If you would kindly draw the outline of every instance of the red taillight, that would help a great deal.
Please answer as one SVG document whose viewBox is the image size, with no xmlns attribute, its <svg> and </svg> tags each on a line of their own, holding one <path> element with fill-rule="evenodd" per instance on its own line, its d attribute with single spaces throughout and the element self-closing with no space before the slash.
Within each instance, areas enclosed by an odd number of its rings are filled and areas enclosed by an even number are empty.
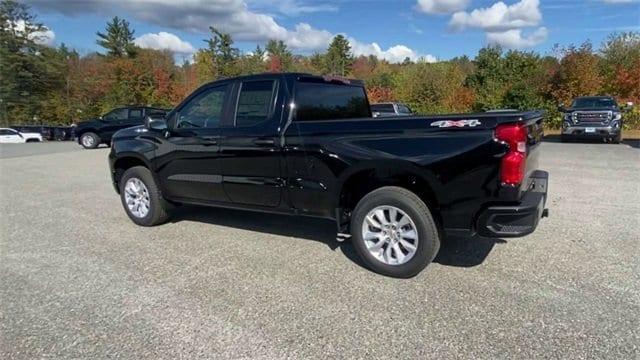
<svg viewBox="0 0 640 360">
<path fill-rule="evenodd" d="M 500 173 L 500 177 L 501 183 L 514 186 L 521 184 L 525 176 L 526 162 L 526 151 L 527 129 L 525 126 L 518 124 L 506 124 L 497 126 L 495 133 L 497 139 L 506 143 L 510 147 L 507 153 L 502 159 Z"/>
</svg>

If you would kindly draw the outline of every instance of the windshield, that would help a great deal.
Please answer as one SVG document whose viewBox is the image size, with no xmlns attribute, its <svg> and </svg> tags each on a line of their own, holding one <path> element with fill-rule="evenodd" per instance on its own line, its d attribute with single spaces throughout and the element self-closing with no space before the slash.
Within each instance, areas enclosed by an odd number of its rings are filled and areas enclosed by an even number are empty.
<svg viewBox="0 0 640 360">
<path fill-rule="evenodd" d="M 609 98 L 578 98 L 573 101 L 572 108 L 606 108 L 617 107 L 616 103 L 613 99 Z"/>
</svg>

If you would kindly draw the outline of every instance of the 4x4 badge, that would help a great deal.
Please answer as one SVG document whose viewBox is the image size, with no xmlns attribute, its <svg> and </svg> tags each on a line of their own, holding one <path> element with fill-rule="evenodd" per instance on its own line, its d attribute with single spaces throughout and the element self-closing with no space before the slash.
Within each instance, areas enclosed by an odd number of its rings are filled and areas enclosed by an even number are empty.
<svg viewBox="0 0 640 360">
<path fill-rule="evenodd" d="M 481 123 L 480 121 L 476 119 L 472 119 L 468 120 L 457 120 L 459 121 L 446 120 L 433 122 L 429 125 L 442 128 L 455 127 L 466 127 L 464 126 L 474 127 L 482 124 Z"/>
</svg>

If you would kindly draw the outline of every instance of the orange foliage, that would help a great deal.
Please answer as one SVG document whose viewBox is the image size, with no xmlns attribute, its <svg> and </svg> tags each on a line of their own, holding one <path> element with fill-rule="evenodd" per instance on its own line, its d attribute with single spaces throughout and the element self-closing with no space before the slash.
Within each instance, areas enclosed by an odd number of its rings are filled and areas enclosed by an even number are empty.
<svg viewBox="0 0 640 360">
<path fill-rule="evenodd" d="M 622 101 L 631 101 L 635 103 L 640 103 L 640 58 L 636 59 L 631 69 L 626 69 L 622 67 L 617 67 L 615 75 L 615 82 L 617 85 L 617 91 Z"/>
<path fill-rule="evenodd" d="M 373 103 L 385 102 L 394 100 L 393 92 L 392 88 L 375 86 L 367 89 L 367 95 L 370 102 Z"/>
</svg>

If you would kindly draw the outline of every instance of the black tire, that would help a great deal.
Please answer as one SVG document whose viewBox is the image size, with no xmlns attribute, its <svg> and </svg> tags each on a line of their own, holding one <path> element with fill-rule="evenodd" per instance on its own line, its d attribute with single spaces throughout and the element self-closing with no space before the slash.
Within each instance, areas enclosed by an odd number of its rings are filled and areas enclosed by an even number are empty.
<svg viewBox="0 0 640 360">
<path fill-rule="evenodd" d="M 36 139 L 29 139 L 25 141 L 28 143 L 40 142 L 40 140 Z"/>
<path fill-rule="evenodd" d="M 159 225 L 166 222 L 169 218 L 169 211 L 171 207 L 169 203 L 165 201 L 150 171 L 146 168 L 142 166 L 135 166 L 125 171 L 119 183 L 121 201 L 125 211 L 131 220 L 138 225 L 143 226 L 152 226 Z M 150 204 L 148 213 L 143 217 L 139 217 L 133 214 L 127 205 L 125 197 L 125 186 L 131 178 L 137 178 L 144 184 L 147 189 Z"/>
<path fill-rule="evenodd" d="M 406 278 L 415 276 L 433 261 L 440 248 L 440 240 L 437 226 L 426 204 L 414 193 L 404 188 L 388 186 L 372 191 L 359 201 L 353 213 L 350 226 L 353 244 L 357 252 L 366 265 L 375 272 L 391 277 Z M 362 235 L 362 229 L 367 213 L 379 206 L 393 206 L 405 212 L 411 219 L 415 225 L 418 236 L 417 248 L 413 257 L 404 264 L 396 265 L 386 264 L 375 257 L 368 250 Z"/>
<path fill-rule="evenodd" d="M 615 136 L 611 138 L 611 142 L 615 144 L 620 144 L 622 140 L 622 134 L 620 133 Z"/>
<path fill-rule="evenodd" d="M 569 136 L 565 135 L 561 135 L 560 137 L 560 141 L 563 143 L 566 143 L 571 142 L 571 138 Z"/>
<path fill-rule="evenodd" d="M 99 145 L 101 141 L 100 137 L 96 134 L 92 132 L 87 132 L 80 135 L 79 142 L 85 149 L 94 149 L 99 146 Z"/>
</svg>

